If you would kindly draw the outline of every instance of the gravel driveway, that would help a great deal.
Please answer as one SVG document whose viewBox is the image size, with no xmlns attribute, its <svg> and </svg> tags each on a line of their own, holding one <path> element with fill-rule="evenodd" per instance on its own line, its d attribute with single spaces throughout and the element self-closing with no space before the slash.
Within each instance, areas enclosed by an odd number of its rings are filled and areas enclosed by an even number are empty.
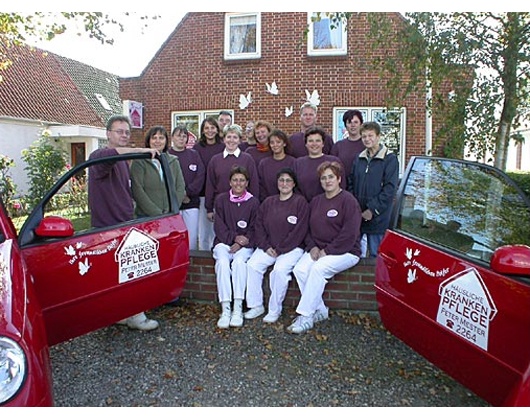
<svg viewBox="0 0 530 420">
<path fill-rule="evenodd" d="M 341 407 L 485 407 L 487 403 L 453 380 L 384 330 L 376 317 L 345 312 L 330 311 L 330 320 L 317 324 L 315 329 L 299 337 L 283 332 L 295 313 L 291 310 L 284 314 L 277 325 L 265 325 L 260 319 L 246 322 L 242 329 L 218 330 L 216 324 L 219 313 L 218 306 L 183 301 L 180 307 L 161 307 L 148 314 L 161 322 L 161 328 L 152 332 L 140 332 L 114 325 L 52 348 L 55 402 L 60 407 L 154 406 L 159 407 Z"/>
</svg>

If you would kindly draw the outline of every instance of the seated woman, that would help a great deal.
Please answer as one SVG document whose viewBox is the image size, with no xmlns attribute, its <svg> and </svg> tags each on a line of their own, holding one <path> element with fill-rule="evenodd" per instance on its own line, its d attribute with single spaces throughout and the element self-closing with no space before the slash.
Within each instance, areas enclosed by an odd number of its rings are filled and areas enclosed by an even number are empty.
<svg viewBox="0 0 530 420">
<path fill-rule="evenodd" d="M 303 242 L 308 230 L 309 214 L 309 206 L 304 197 L 294 192 L 297 181 L 294 171 L 290 168 L 284 168 L 277 173 L 277 186 L 279 194 L 269 197 L 260 205 L 256 225 L 256 243 L 257 247 L 247 264 L 247 281 L 246 302 L 249 309 L 244 315 L 244 319 L 254 319 L 264 313 L 262 284 L 265 271 L 274 264 L 274 267 L 269 276 L 269 281 L 271 293 L 268 306 L 268 313 L 262 320 L 267 323 L 274 323 L 279 319 L 293 268 L 303 254 Z"/>
<path fill-rule="evenodd" d="M 293 272 L 296 278 L 301 294 L 301 298 L 296 310 L 298 316 L 287 329 L 290 333 L 301 334 L 313 328 L 314 324 L 329 318 L 328 309 L 325 305 L 322 297 L 326 285 L 331 278 L 338 273 L 351 268 L 359 262 L 361 253 L 360 241 L 361 209 L 355 197 L 341 188 L 341 177 L 342 165 L 336 162 L 324 162 L 318 168 L 318 174 L 324 193 L 317 196 L 310 202 L 310 211 L 309 230 L 306 240 L 306 251 L 294 268 Z"/>
<path fill-rule="evenodd" d="M 240 166 L 234 166 L 230 173 L 230 191 L 219 194 L 215 201 L 215 210 L 214 227 L 215 235 L 213 251 L 213 257 L 215 261 L 215 269 L 219 300 L 221 304 L 222 312 L 217 324 L 219 328 L 225 329 L 230 327 L 241 327 L 243 323 L 242 305 L 245 294 L 247 271 L 246 263 L 254 251 L 254 228 L 260 201 L 247 191 L 249 176 L 247 169 Z M 233 300 L 233 312 L 231 306 Z"/>
</svg>

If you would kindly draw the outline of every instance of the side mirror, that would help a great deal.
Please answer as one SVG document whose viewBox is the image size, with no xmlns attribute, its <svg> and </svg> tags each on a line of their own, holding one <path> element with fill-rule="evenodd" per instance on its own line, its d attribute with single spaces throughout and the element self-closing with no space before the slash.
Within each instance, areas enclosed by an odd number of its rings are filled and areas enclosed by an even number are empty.
<svg viewBox="0 0 530 420">
<path fill-rule="evenodd" d="M 493 254 L 490 265 L 493 270 L 498 273 L 508 275 L 516 275 L 530 277 L 530 247 L 525 245 L 509 245 L 498 248 Z"/>
<path fill-rule="evenodd" d="M 74 228 L 72 222 L 69 220 L 61 217 L 55 216 L 47 216 L 41 221 L 35 230 L 36 235 L 40 237 L 51 238 L 71 237 L 74 233 Z"/>
</svg>

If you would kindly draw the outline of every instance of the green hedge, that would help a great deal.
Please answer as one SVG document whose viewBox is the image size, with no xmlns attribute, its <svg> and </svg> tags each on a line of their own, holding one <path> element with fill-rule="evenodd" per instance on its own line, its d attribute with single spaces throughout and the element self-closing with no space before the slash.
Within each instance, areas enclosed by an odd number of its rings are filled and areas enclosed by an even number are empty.
<svg viewBox="0 0 530 420">
<path fill-rule="evenodd" d="M 507 174 L 514 180 L 530 199 L 530 172 L 508 172 Z"/>
</svg>

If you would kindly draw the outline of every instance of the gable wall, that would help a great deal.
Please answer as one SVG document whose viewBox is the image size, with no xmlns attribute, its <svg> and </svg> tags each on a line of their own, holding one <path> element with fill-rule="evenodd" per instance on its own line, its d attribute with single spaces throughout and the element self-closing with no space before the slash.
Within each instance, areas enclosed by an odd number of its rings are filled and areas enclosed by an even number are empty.
<svg viewBox="0 0 530 420">
<path fill-rule="evenodd" d="M 306 100 L 305 90 L 320 92 L 319 123 L 331 133 L 333 122 L 333 107 L 372 107 L 385 105 L 385 91 L 377 73 L 368 67 L 375 54 L 382 53 L 370 49 L 370 43 L 367 38 L 368 26 L 366 14 L 355 15 L 349 22 L 347 57 L 322 57 L 316 58 L 307 56 L 307 43 L 303 38 L 307 22 L 307 13 L 262 13 L 262 58 L 258 60 L 234 61 L 224 61 L 224 13 L 189 13 L 166 42 L 139 78 L 123 79 L 120 84 L 120 94 L 122 98 L 143 102 L 145 132 L 151 126 L 161 124 L 171 130 L 171 112 L 213 109 L 234 109 L 236 123 L 243 125 L 249 120 L 266 120 L 290 134 L 299 130 L 299 107 Z M 407 109 L 407 156 L 424 153 L 425 135 L 424 97 L 411 98 L 404 105 Z M 251 91 L 254 102 L 245 110 L 239 110 L 239 95 Z M 266 83 L 277 82 L 281 95 L 275 96 L 266 93 Z M 296 112 L 289 118 L 284 117 L 285 107 L 292 105 Z M 136 129 L 132 139 L 138 144 L 145 133 Z M 396 22 L 402 21 L 396 13 Z"/>
</svg>

